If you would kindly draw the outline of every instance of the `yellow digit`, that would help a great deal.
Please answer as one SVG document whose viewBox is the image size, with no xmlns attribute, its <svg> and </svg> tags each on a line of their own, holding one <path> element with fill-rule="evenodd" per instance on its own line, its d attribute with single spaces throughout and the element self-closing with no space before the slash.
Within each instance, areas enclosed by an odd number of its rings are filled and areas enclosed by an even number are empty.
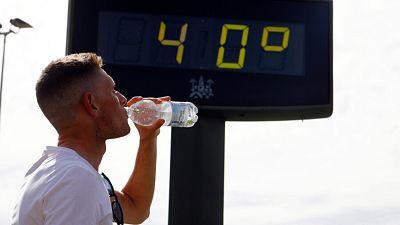
<svg viewBox="0 0 400 225">
<path fill-rule="evenodd" d="M 169 46 L 177 46 L 178 48 L 177 54 L 176 56 L 176 60 L 180 65 L 182 62 L 183 54 L 184 50 L 184 46 L 183 43 L 185 42 L 188 25 L 186 22 L 181 28 L 179 40 L 166 40 L 165 37 L 166 28 L 166 24 L 162 21 L 160 25 L 159 36 L 158 34 L 158 39 L 162 45 Z"/>
<path fill-rule="evenodd" d="M 288 46 L 290 31 L 291 30 L 287 27 L 281 27 L 265 26 L 263 30 L 263 34 L 261 44 L 261 48 L 262 46 L 265 51 L 277 52 L 281 52 L 285 50 Z M 283 38 L 281 46 L 276 46 L 268 45 L 268 37 L 270 32 L 281 33 L 283 33 Z"/>
<path fill-rule="evenodd" d="M 224 24 L 222 28 L 221 36 L 220 41 L 220 46 L 218 51 L 217 62 L 217 67 L 220 68 L 239 69 L 243 68 L 244 64 L 246 50 L 245 47 L 247 44 L 249 30 L 248 26 L 244 25 L 232 24 Z M 237 30 L 242 31 L 241 46 L 239 53 L 239 58 L 237 63 L 232 63 L 224 62 L 224 58 L 225 50 L 224 46 L 226 42 L 227 38 L 227 35 L 229 30 Z"/>
</svg>

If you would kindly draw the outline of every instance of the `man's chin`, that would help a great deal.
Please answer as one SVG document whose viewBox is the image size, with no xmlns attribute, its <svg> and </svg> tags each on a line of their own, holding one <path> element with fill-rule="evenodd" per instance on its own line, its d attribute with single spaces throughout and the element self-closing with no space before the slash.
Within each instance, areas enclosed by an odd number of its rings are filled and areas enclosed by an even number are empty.
<svg viewBox="0 0 400 225">
<path fill-rule="evenodd" d="M 126 132 L 127 133 L 122 136 L 124 136 L 128 135 L 130 133 L 131 129 L 128 125 L 128 128 Z"/>
<path fill-rule="evenodd" d="M 127 127 L 122 134 L 121 137 L 125 136 L 129 134 L 131 130 L 130 126 L 128 125 Z"/>
<path fill-rule="evenodd" d="M 128 125 L 128 127 L 123 130 L 123 131 L 116 133 L 113 134 L 115 135 L 111 135 L 106 139 L 114 139 L 118 138 L 123 137 L 129 134 L 131 130 L 131 129 Z"/>
</svg>

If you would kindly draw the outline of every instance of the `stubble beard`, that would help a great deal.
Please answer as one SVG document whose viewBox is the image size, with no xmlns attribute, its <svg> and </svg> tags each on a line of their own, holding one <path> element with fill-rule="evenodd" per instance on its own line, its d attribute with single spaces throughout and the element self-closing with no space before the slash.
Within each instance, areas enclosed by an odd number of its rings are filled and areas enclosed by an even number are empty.
<svg viewBox="0 0 400 225">
<path fill-rule="evenodd" d="M 108 117 L 107 116 L 103 116 L 99 118 L 99 122 L 97 128 L 97 136 L 102 139 L 106 140 L 111 139 L 113 139 L 125 136 L 129 134 L 131 130 L 127 120 L 120 119 L 116 119 L 112 120 Z"/>
</svg>

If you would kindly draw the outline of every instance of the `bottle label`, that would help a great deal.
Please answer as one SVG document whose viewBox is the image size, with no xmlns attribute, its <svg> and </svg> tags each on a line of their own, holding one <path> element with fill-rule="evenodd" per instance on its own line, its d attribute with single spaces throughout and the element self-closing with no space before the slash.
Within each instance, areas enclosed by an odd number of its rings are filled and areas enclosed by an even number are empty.
<svg viewBox="0 0 400 225">
<path fill-rule="evenodd" d="M 188 115 L 187 114 L 187 109 L 188 105 L 184 102 L 173 102 L 172 105 L 172 113 L 171 124 L 169 125 L 176 127 L 180 127 L 185 126 Z"/>
</svg>

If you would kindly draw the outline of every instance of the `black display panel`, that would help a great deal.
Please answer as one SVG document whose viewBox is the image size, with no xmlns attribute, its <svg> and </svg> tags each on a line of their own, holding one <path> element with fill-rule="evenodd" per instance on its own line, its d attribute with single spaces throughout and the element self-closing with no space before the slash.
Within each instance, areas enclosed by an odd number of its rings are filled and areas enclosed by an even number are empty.
<svg viewBox="0 0 400 225">
<path fill-rule="evenodd" d="M 119 90 L 129 98 L 136 95 L 147 96 L 161 96 L 168 95 L 179 101 L 191 101 L 199 107 L 201 112 L 223 117 L 229 120 L 275 120 L 321 118 L 330 116 L 332 111 L 332 0 L 308 1 L 258 1 L 250 0 L 242 3 L 230 1 L 202 1 L 198 3 L 179 1 L 154 1 L 144 2 L 116 0 L 112 1 L 80 1 L 70 0 L 67 48 L 67 53 L 88 51 L 95 52 L 102 56 L 106 64 L 104 68 L 114 79 Z"/>
<path fill-rule="evenodd" d="M 104 34 L 98 36 L 98 52 L 102 55 L 106 62 L 115 65 L 145 66 L 150 67 L 200 70 L 209 71 L 234 72 L 256 74 L 275 74 L 304 76 L 304 48 L 305 42 L 304 31 L 304 24 L 278 23 L 263 21 L 252 21 L 229 19 L 222 19 L 202 17 L 181 17 L 166 15 L 156 15 L 131 13 L 99 12 L 99 34 Z"/>
</svg>

